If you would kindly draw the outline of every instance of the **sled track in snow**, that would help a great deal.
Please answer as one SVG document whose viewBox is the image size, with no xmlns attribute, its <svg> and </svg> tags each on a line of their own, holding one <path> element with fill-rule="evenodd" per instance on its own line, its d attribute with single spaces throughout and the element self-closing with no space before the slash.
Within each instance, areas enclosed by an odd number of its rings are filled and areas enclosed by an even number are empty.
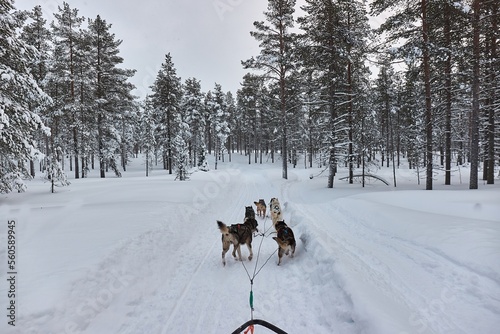
<svg viewBox="0 0 500 334">
<path fill-rule="evenodd" d="M 216 225 L 216 220 L 209 222 L 213 228 L 207 229 L 215 233 L 209 233 L 208 236 L 214 235 L 214 240 L 209 250 L 205 254 L 202 259 L 197 265 L 194 271 L 190 276 L 190 280 L 186 284 L 174 309 L 171 313 L 166 323 L 163 327 L 161 333 L 164 334 L 169 333 L 169 329 L 171 326 L 172 322 L 178 315 L 179 310 L 192 286 L 194 281 L 199 278 L 200 269 L 207 263 L 207 259 L 211 256 L 213 256 L 214 250 L 218 245 L 222 252 L 222 247 L 220 239 L 220 233 Z M 227 205 L 230 210 L 230 214 L 225 213 L 223 217 L 229 217 L 229 221 L 221 218 L 223 222 L 229 225 L 238 222 L 242 222 L 245 212 L 244 210 L 249 193 L 246 186 L 245 191 L 241 191 L 236 203 L 232 203 Z M 231 260 L 227 257 L 231 257 L 232 246 L 226 256 L 226 261 Z M 221 258 L 219 255 L 219 265 L 222 267 Z M 220 269 L 223 270 L 223 268 L 213 268 L 216 270 Z M 241 250 L 247 249 L 245 245 Z M 218 282 L 213 282 L 214 285 L 219 284 Z M 241 219 L 236 218 L 241 216 Z M 242 252 L 242 257 L 244 253 Z"/>
<path fill-rule="evenodd" d="M 356 277 L 365 292 L 357 292 L 364 299 L 385 300 L 395 308 L 393 316 L 408 320 L 402 326 L 409 326 L 415 330 L 430 330 L 437 333 L 451 332 L 458 333 L 466 332 L 461 328 L 461 319 L 464 313 L 462 305 L 472 305 L 484 303 L 491 305 L 491 317 L 500 314 L 500 310 L 492 306 L 497 304 L 498 296 L 482 294 L 483 289 L 470 290 L 470 285 L 490 286 L 493 292 L 498 284 L 496 277 L 479 271 L 446 255 L 443 251 L 420 244 L 414 240 L 407 240 L 376 228 L 366 221 L 371 218 L 361 211 L 352 211 L 352 202 L 332 202 L 327 212 L 316 213 L 314 205 L 301 205 L 299 210 L 309 218 L 310 237 L 320 244 L 322 249 L 331 249 L 330 255 L 341 261 L 342 272 L 350 277 Z M 330 224 L 316 224 L 325 215 L 335 221 Z M 378 217 L 374 221 L 382 221 L 385 219 Z M 350 288 L 361 287 L 358 283 Z M 428 289 L 421 291 L 422 286 Z"/>
</svg>

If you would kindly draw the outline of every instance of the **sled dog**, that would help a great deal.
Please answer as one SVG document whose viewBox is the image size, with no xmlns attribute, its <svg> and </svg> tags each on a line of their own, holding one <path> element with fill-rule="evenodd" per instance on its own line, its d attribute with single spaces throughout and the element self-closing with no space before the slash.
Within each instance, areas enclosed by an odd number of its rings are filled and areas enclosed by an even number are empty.
<svg viewBox="0 0 500 334">
<path fill-rule="evenodd" d="M 245 219 L 250 218 L 255 219 L 255 212 L 252 206 L 245 206 Z"/>
<path fill-rule="evenodd" d="M 250 256 L 249 254 L 248 260 L 252 260 L 253 256 L 252 248 L 251 244 L 253 231 L 254 232 L 258 231 L 257 227 L 258 225 L 257 221 L 253 218 L 246 218 L 244 224 L 235 224 L 228 226 L 221 221 L 217 221 L 218 226 L 222 234 L 222 244 L 223 248 L 222 253 L 222 262 L 225 267 L 226 262 L 225 259 L 225 255 L 229 249 L 231 244 L 233 244 L 233 250 L 232 254 L 235 259 L 242 261 L 240 245 L 246 244 L 249 250 Z M 238 253 L 238 258 L 236 255 L 236 250 Z"/>
<path fill-rule="evenodd" d="M 275 223 L 275 227 L 277 231 L 277 237 L 272 238 L 277 242 L 279 247 L 278 250 L 278 256 L 279 258 L 278 265 L 280 265 L 283 255 L 290 255 L 290 257 L 293 257 L 295 251 L 296 243 L 292 229 L 282 220 Z"/>
<path fill-rule="evenodd" d="M 283 220 L 283 217 L 281 207 L 279 202 L 277 198 L 272 198 L 270 201 L 269 205 L 270 209 L 270 213 L 273 224 L 275 227 L 276 229 L 276 223 Z"/>
<path fill-rule="evenodd" d="M 266 212 L 267 206 L 264 200 L 265 199 L 259 199 L 259 201 L 254 201 L 255 206 L 256 204 L 257 211 L 257 215 L 261 217 L 265 217 L 266 216 Z"/>
</svg>

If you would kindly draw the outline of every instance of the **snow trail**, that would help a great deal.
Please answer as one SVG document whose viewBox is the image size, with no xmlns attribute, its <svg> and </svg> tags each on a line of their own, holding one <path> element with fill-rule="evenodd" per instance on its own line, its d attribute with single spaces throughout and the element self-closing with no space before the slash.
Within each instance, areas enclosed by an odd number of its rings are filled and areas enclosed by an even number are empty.
<svg viewBox="0 0 500 334">
<path fill-rule="evenodd" d="M 269 164 L 249 166 L 241 162 L 220 164 L 219 170 L 193 174 L 189 182 L 174 181 L 172 176 L 154 172 L 148 179 L 131 170 L 122 178 L 75 180 L 72 186 L 52 196 L 47 193 L 46 185 L 35 181 L 30 193 L 8 195 L 0 212 L 18 219 L 20 237 L 20 313 L 17 328 L 7 328 L 7 333 L 37 334 L 84 333 L 229 333 L 250 319 L 249 293 L 251 285 L 243 265 L 226 253 L 226 267 L 221 262 L 221 235 L 215 220 L 231 224 L 244 221 L 245 207 L 262 198 L 278 197 L 286 222 L 294 231 L 298 247 L 294 258 L 285 257 L 279 266 L 270 218 L 257 218 L 260 231 L 271 228 L 265 237 L 257 236 L 253 240 L 254 259 L 249 262 L 246 246 L 242 248 L 243 262 L 250 275 L 263 266 L 253 282 L 254 317 L 268 321 L 290 333 L 380 334 L 385 333 L 494 333 L 500 325 L 500 270 L 498 266 L 500 231 L 500 191 L 494 187 L 475 192 L 447 191 L 393 190 L 385 185 L 360 186 L 337 182 L 333 190 L 325 188 L 326 179 L 318 176 L 310 180 L 309 175 L 320 170 L 290 169 L 288 180 L 282 180 L 280 168 Z M 5 239 L 4 231 L 0 230 L 0 241 Z M 269 331 L 258 326 L 258 333 Z M 2 248 L 0 257 L 6 257 Z"/>
</svg>

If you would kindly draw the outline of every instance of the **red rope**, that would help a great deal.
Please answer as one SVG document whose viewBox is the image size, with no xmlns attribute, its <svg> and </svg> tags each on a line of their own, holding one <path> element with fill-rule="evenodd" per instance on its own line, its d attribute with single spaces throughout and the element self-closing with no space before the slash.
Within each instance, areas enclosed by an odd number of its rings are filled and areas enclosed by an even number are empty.
<svg viewBox="0 0 500 334">
<path fill-rule="evenodd" d="M 253 324 L 249 326 L 244 332 L 244 334 L 247 334 L 250 330 L 250 334 L 254 334 L 254 326 Z"/>
</svg>

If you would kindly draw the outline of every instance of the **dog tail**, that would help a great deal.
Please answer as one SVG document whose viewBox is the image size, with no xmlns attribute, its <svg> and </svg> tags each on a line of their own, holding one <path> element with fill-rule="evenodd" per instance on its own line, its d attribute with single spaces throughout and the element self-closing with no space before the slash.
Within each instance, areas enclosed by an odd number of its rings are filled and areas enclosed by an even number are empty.
<svg viewBox="0 0 500 334">
<path fill-rule="evenodd" d="M 217 221 L 218 227 L 220 229 L 221 233 L 228 233 L 229 231 L 228 227 L 221 221 Z"/>
</svg>

